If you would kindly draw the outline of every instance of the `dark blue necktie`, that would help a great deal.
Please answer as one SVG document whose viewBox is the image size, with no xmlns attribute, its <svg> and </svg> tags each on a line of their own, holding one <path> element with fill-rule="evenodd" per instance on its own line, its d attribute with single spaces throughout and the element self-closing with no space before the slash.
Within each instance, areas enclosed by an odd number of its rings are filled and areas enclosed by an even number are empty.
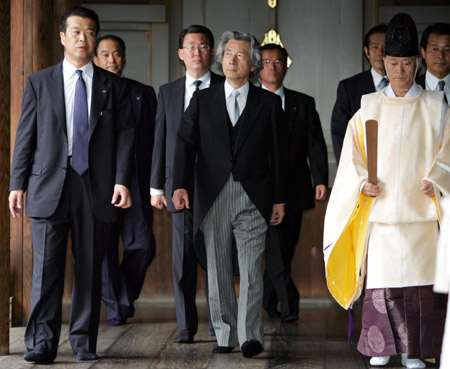
<svg viewBox="0 0 450 369">
<path fill-rule="evenodd" d="M 77 69 L 78 79 L 75 88 L 74 108 L 73 129 L 72 163 L 72 167 L 78 174 L 82 175 L 88 168 L 88 146 L 89 136 L 88 113 L 88 109 L 86 87 L 85 83 L 82 77 L 82 71 Z"/>
<path fill-rule="evenodd" d="M 445 83 L 446 82 L 442 80 L 438 82 L 439 90 L 439 91 L 443 91 L 444 93 L 444 100 L 447 104 L 448 103 L 446 95 L 444 91 Z"/>
<path fill-rule="evenodd" d="M 201 80 L 196 80 L 192 83 L 194 84 L 196 88 L 195 87 L 195 91 L 198 91 L 199 90 L 199 86 L 203 83 L 202 82 Z"/>
</svg>

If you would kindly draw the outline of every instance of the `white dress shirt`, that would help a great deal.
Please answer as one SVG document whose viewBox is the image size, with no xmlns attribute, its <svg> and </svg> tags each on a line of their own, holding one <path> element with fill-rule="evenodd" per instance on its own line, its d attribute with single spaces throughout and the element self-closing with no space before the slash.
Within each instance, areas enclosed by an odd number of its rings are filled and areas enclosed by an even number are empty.
<svg viewBox="0 0 450 369">
<path fill-rule="evenodd" d="M 285 109 L 285 92 L 284 87 L 282 84 L 281 87 L 273 93 L 279 95 L 282 101 L 282 107 L 284 111 Z M 262 88 L 270 91 L 262 82 L 261 87 Z"/>
<path fill-rule="evenodd" d="M 381 91 L 383 87 L 380 84 L 383 78 L 386 78 L 387 80 L 387 74 L 386 76 L 382 76 L 372 68 L 371 69 L 371 73 L 374 84 L 375 90 L 377 92 Z"/>
<path fill-rule="evenodd" d="M 438 84 L 441 80 L 437 78 L 433 75 L 427 70 L 425 77 L 425 86 L 427 90 L 432 90 L 437 91 L 440 89 L 439 88 Z M 450 74 L 449 74 L 443 79 L 442 79 L 445 83 L 444 88 L 444 92 L 447 98 L 447 102 L 450 104 Z"/>
<path fill-rule="evenodd" d="M 234 107 L 234 99 L 232 93 L 235 89 L 225 80 L 224 86 L 225 90 L 225 94 L 226 104 L 227 110 L 230 117 L 233 115 Z M 239 107 L 239 115 L 241 115 L 245 107 L 248 95 L 249 89 L 249 82 L 248 82 L 236 90 L 239 91 L 239 95 L 237 99 Z"/>
<path fill-rule="evenodd" d="M 201 80 L 203 82 L 199 86 L 200 90 L 210 87 L 211 77 L 211 72 L 209 71 L 201 77 L 197 79 L 190 76 L 188 72 L 186 72 L 185 84 L 184 105 L 184 112 L 189 105 L 191 99 L 196 89 L 194 82 L 197 80 Z M 160 195 L 164 194 L 164 189 L 158 189 L 150 188 L 150 195 Z"/>
<path fill-rule="evenodd" d="M 94 71 L 92 61 L 80 68 L 77 68 L 64 58 L 62 67 L 63 69 L 64 94 L 65 102 L 66 120 L 68 144 L 68 156 L 72 156 L 73 132 L 74 104 L 75 92 L 75 88 L 78 77 L 77 70 L 82 70 L 82 74 L 86 87 L 88 110 L 88 123 L 90 116 L 92 88 L 92 84 Z"/>
</svg>

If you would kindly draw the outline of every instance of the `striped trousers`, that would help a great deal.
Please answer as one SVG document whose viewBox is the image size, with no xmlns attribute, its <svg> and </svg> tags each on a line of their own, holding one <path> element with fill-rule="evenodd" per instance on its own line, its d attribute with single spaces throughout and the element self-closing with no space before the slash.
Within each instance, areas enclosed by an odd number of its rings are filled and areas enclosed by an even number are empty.
<svg viewBox="0 0 450 369">
<path fill-rule="evenodd" d="M 257 340 L 264 346 L 263 328 L 261 316 L 263 293 L 262 264 L 262 255 L 264 251 L 267 227 L 267 223 L 259 211 L 252 202 L 239 182 L 235 182 L 231 173 L 229 178 L 203 220 L 200 228 L 204 235 L 206 249 L 210 312 L 211 319 L 219 346 L 235 347 L 251 339 Z M 232 247 L 233 237 L 236 241 L 240 274 L 239 303 L 237 305 L 233 274 Z"/>
</svg>

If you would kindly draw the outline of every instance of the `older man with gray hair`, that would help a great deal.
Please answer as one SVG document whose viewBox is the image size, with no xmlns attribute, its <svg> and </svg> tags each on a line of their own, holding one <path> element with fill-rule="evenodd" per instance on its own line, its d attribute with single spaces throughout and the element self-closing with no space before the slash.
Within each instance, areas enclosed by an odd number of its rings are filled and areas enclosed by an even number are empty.
<svg viewBox="0 0 450 369">
<path fill-rule="evenodd" d="M 260 44 L 251 34 L 234 31 L 223 33 L 217 51 L 217 60 L 221 65 L 226 79 L 224 83 L 195 93 L 183 117 L 177 136 L 174 165 L 173 201 L 177 209 L 190 208 L 190 195 L 187 191 L 196 160 L 194 209 L 194 234 L 203 233 L 206 249 L 210 312 L 218 343 L 212 353 L 229 353 L 239 344 L 244 357 L 252 357 L 263 351 L 263 330 L 261 316 L 263 291 L 262 260 L 268 223 L 275 225 L 280 224 L 284 215 L 284 201 L 285 171 L 283 162 L 286 134 L 285 122 L 280 98 L 276 95 L 256 87 L 248 81 L 250 77 L 262 69 Z M 237 305 L 234 287 L 232 255 L 233 237 L 236 241 L 240 276 L 240 288 L 239 305 Z"/>
</svg>

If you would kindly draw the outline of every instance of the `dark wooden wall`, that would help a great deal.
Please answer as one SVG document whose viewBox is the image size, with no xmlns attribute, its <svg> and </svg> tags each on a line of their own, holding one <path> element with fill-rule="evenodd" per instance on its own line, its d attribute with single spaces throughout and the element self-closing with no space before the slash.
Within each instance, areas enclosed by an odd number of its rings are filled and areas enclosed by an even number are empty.
<svg viewBox="0 0 450 369">
<path fill-rule="evenodd" d="M 0 1 L 0 39 L 4 41 L 0 45 L 0 55 L 2 55 L 0 62 L 0 355 L 8 354 L 9 348 L 9 246 L 9 225 L 8 202 L 8 193 L 10 158 L 10 127 L 9 123 L 10 119 L 10 45 L 7 41 L 10 37 L 10 4 L 9 0 Z"/>
</svg>

